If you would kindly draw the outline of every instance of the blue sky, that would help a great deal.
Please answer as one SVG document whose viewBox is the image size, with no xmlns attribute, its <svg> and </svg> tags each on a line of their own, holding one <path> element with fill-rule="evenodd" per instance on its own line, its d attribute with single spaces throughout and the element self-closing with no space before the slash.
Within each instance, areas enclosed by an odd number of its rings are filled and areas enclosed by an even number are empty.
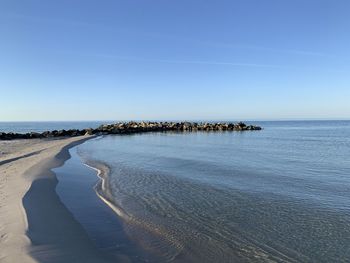
<svg viewBox="0 0 350 263">
<path fill-rule="evenodd" d="M 274 119 L 350 119 L 350 1 L 335 0 L 254 0 L 228 1 L 154 0 L 105 1 L 71 0 L 50 1 L 34 0 L 21 1 L 13 0 L 0 0 L 0 121 L 27 120 L 85 120 L 176 119 L 251 120 Z"/>
</svg>

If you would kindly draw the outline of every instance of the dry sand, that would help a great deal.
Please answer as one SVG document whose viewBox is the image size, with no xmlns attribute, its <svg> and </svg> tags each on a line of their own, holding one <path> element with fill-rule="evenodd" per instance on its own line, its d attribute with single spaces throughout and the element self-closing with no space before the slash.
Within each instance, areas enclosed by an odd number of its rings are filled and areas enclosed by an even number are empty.
<svg viewBox="0 0 350 263">
<path fill-rule="evenodd" d="M 62 165 L 69 156 L 68 149 L 90 138 L 89 136 L 60 139 L 41 139 L 6 141 L 0 141 L 0 262 L 19 262 L 23 263 L 30 262 L 105 262 L 110 260 L 104 258 L 94 246 L 79 223 L 75 221 L 72 215 L 60 201 L 55 191 L 57 179 L 50 169 Z"/>
</svg>

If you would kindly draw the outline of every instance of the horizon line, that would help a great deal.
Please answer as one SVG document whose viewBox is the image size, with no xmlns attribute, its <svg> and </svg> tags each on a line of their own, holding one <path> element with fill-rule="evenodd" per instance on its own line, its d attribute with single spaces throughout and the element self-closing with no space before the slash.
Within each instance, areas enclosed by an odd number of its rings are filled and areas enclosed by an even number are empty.
<svg viewBox="0 0 350 263">
<path fill-rule="evenodd" d="M 192 122 L 201 122 L 206 121 L 211 122 L 215 121 L 220 122 L 228 122 L 245 121 L 247 122 L 252 121 L 256 122 L 257 121 L 274 121 L 278 122 L 293 121 L 350 121 L 350 118 L 346 119 L 342 118 L 333 118 L 335 119 L 329 118 L 295 118 L 297 119 L 292 118 L 288 119 L 289 118 L 283 119 L 285 118 L 277 119 L 246 119 L 239 118 L 235 119 L 131 119 L 113 120 L 109 119 L 101 120 L 22 120 L 6 121 L 0 120 L 0 123 L 19 123 L 24 122 L 28 123 L 33 122 L 53 122 L 51 123 L 60 122 L 128 122 L 132 121 L 139 122 L 143 121 L 148 122 L 150 121 L 155 122 L 187 122 L 185 121 Z"/>
</svg>

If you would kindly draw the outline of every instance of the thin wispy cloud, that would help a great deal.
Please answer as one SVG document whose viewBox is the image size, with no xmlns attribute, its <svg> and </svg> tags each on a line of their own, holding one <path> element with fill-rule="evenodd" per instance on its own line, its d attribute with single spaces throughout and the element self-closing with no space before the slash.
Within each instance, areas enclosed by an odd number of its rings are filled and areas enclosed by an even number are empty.
<svg viewBox="0 0 350 263">
<path fill-rule="evenodd" d="M 61 25 L 62 26 L 77 27 L 75 28 L 81 29 L 83 28 L 88 30 L 89 28 L 101 31 L 119 33 L 129 34 L 134 35 L 138 35 L 152 37 L 158 37 L 161 35 L 154 33 L 149 33 L 141 31 L 137 31 L 136 29 L 126 27 L 105 25 L 100 23 L 92 23 L 88 22 L 69 19 L 62 19 L 46 17 L 30 16 L 21 14 L 10 13 L 6 14 L 0 14 L 0 18 L 11 20 L 21 20 L 27 23 L 31 23 L 35 24 L 42 23 L 49 24 L 57 26 Z"/>
<path fill-rule="evenodd" d="M 208 42 L 204 42 L 208 45 L 224 48 L 239 49 L 259 50 L 263 51 L 280 53 L 297 54 L 295 55 L 313 56 L 335 58 L 335 56 L 329 54 L 311 51 L 306 50 L 286 49 L 259 46 L 246 44 L 235 44 Z"/>
<path fill-rule="evenodd" d="M 156 63 L 177 64 L 192 64 L 214 66 L 221 66 L 249 68 L 249 67 L 253 68 L 257 68 L 285 69 L 299 70 L 300 68 L 298 67 L 282 65 L 266 64 L 253 63 L 231 62 L 222 61 L 188 60 L 183 60 L 161 59 L 146 58 L 127 56 L 122 56 L 103 54 L 81 54 L 73 53 L 70 55 L 77 55 L 87 57 L 100 58 L 105 59 L 125 61 L 144 62 Z M 336 73 L 347 73 L 346 70 L 328 68 L 326 71 Z M 312 67 L 303 66 L 303 70 L 316 70 Z"/>
<path fill-rule="evenodd" d="M 277 65 L 265 64 L 250 63 L 232 62 L 218 61 L 184 60 L 161 59 L 144 58 L 136 57 L 119 56 L 104 54 L 81 54 L 79 55 L 91 57 L 102 58 L 118 60 L 146 62 L 164 63 L 175 64 L 187 64 L 210 65 L 228 66 L 241 67 L 246 67 L 267 68 L 277 68 L 281 67 Z"/>
<path fill-rule="evenodd" d="M 161 42 L 165 42 L 170 41 L 190 46 L 197 46 L 198 48 L 219 49 L 230 49 L 245 52 L 250 51 L 259 51 L 270 54 L 276 54 L 279 56 L 287 56 L 294 55 L 302 57 L 306 59 L 321 58 L 340 59 L 332 55 L 313 51 L 293 49 L 287 49 L 246 44 L 241 44 L 227 43 L 204 40 L 198 38 L 154 32 L 145 31 L 141 31 L 135 28 L 107 25 L 100 23 L 94 23 L 82 21 L 56 18 L 30 16 L 20 14 L 9 13 L 7 14 L 0 14 L 0 17 L 10 19 L 16 19 L 35 24 L 41 23 L 50 24 L 57 26 L 61 25 L 63 26 L 76 27 L 77 29 L 105 31 L 109 34 L 113 33 L 117 34 L 121 37 L 134 36 L 138 36 L 145 39 Z M 149 63 L 180 64 L 186 64 L 216 66 L 239 67 L 244 68 L 274 68 L 299 70 L 301 66 L 305 70 L 309 69 L 305 64 L 298 67 L 290 65 L 280 64 L 260 63 L 236 61 L 224 61 L 190 60 L 180 60 L 156 58 L 147 58 L 128 56 L 122 56 L 106 54 L 79 54 L 79 52 L 73 52 L 69 55 L 76 56 L 86 56 L 109 59 L 113 60 L 142 62 Z M 336 73 L 344 73 L 342 69 L 334 69 L 327 68 L 327 71 Z M 60 51 L 55 50 L 53 51 L 57 53 Z"/>
<path fill-rule="evenodd" d="M 108 32 L 123 33 L 129 35 L 133 35 L 159 39 L 160 41 L 169 40 L 201 46 L 206 46 L 212 48 L 232 49 L 241 50 L 250 50 L 261 51 L 284 54 L 293 54 L 302 56 L 317 57 L 338 58 L 331 54 L 324 53 L 307 50 L 292 49 L 275 47 L 269 47 L 256 45 L 252 45 L 248 43 L 235 43 L 213 42 L 185 36 L 166 34 L 161 33 L 140 31 L 136 28 L 113 26 L 96 23 L 89 23 L 82 21 L 62 19 L 31 16 L 19 14 L 11 13 L 9 14 L 1 14 L 0 17 L 11 19 L 18 19 L 35 22 L 42 22 L 55 24 L 89 28 L 89 27 Z M 236 64 L 237 63 L 215 62 L 210 62 L 210 64 Z M 200 61 L 200 63 L 195 64 L 209 64 L 204 61 Z"/>
</svg>

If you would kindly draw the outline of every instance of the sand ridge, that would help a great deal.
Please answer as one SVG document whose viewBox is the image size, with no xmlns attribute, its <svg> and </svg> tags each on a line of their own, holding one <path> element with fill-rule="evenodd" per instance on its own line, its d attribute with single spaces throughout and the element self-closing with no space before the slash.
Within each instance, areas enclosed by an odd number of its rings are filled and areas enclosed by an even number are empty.
<svg viewBox="0 0 350 263">
<path fill-rule="evenodd" d="M 68 156 L 68 148 L 89 139 L 92 136 L 82 136 L 73 138 L 57 139 L 44 139 L 26 140 L 0 141 L 0 262 L 38 262 L 30 255 L 33 250 L 33 245 L 27 234 L 28 228 L 28 222 L 26 212 L 23 206 L 23 199 L 35 180 L 50 176 L 50 168 L 63 163 L 69 157 L 65 156 L 59 163 L 57 159 L 64 157 L 60 156 L 64 148 Z M 44 194 L 41 198 L 45 199 Z M 48 257 L 48 262 L 51 262 Z M 56 159 L 56 162 L 52 161 Z"/>
</svg>

